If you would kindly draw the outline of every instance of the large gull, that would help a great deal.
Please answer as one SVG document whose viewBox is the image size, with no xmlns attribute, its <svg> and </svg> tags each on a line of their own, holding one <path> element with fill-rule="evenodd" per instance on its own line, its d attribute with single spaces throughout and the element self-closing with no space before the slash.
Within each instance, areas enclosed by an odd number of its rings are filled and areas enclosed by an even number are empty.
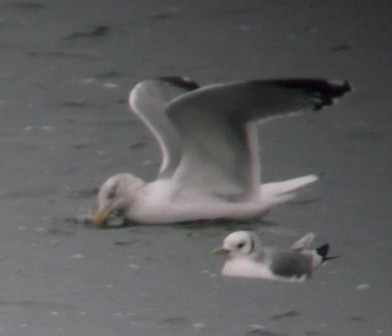
<svg viewBox="0 0 392 336">
<path fill-rule="evenodd" d="M 226 261 L 221 273 L 225 276 L 252 278 L 260 278 L 270 280 L 297 281 L 302 281 L 309 278 L 315 269 L 328 259 L 337 258 L 327 256 L 329 249 L 329 244 L 325 244 L 314 250 L 307 249 L 313 241 L 315 237 L 313 233 L 309 233 L 293 244 L 290 248 L 282 249 L 274 247 L 263 247 L 259 239 L 255 233 L 248 231 L 237 231 L 228 235 L 224 240 L 223 245 L 212 252 L 215 254 L 225 254 L 230 258 Z"/>
<path fill-rule="evenodd" d="M 272 208 L 294 198 L 297 190 L 317 180 L 317 176 L 309 175 L 279 182 L 268 183 L 261 185 L 261 171 L 257 132 L 257 122 L 308 111 L 320 110 L 323 106 L 333 104 L 335 99 L 351 89 L 347 81 L 315 79 L 294 79 L 260 80 L 215 84 L 201 87 L 190 79 L 181 77 L 166 77 L 143 81 L 137 84 L 130 93 L 129 104 L 132 111 L 152 133 L 159 145 L 162 156 L 162 163 L 156 180 L 148 183 L 130 174 L 118 174 L 111 177 L 101 186 L 98 196 L 98 210 L 91 220 L 98 227 L 104 227 L 110 214 L 115 211 L 120 211 L 126 219 L 142 223 L 159 224 L 200 220 L 221 219 L 231 219 L 242 220 L 260 216 Z"/>
</svg>

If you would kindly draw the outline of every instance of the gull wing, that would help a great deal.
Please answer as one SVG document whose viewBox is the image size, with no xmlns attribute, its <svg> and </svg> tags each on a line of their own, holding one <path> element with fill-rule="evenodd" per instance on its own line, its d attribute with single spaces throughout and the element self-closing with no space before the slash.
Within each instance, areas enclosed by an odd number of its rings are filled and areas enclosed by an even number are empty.
<svg viewBox="0 0 392 336">
<path fill-rule="evenodd" d="M 308 277 L 312 274 L 312 257 L 308 255 L 302 254 L 298 251 L 294 250 L 278 250 L 275 254 L 271 256 L 270 268 L 272 272 L 276 275 L 284 277 L 294 277 L 294 276 L 299 278 L 305 275 Z"/>
<path fill-rule="evenodd" d="M 307 234 L 297 241 L 291 246 L 291 249 L 298 250 L 300 250 L 308 248 L 314 240 L 315 238 L 315 234 L 311 233 L 309 233 Z"/>
<path fill-rule="evenodd" d="M 170 101 L 179 96 L 187 92 L 197 89 L 199 85 L 190 79 L 182 77 L 165 77 L 158 79 L 147 80 L 137 84 L 130 93 L 129 104 L 132 111 L 145 125 L 153 135 L 157 141 L 160 147 L 162 158 L 159 176 L 162 178 L 171 175 L 181 159 L 181 141 L 177 132 L 169 120 L 164 112 Z"/>
<path fill-rule="evenodd" d="M 330 105 L 334 102 L 334 98 L 342 95 L 351 89 L 349 83 L 342 81 L 330 81 L 319 79 L 289 79 L 285 80 L 263 80 L 212 85 L 200 88 L 184 94 L 174 99 L 167 107 L 166 113 L 181 138 L 182 156 L 178 166 L 171 178 L 178 189 L 174 191 L 174 196 L 183 197 L 188 194 L 200 193 L 221 196 L 227 200 L 235 201 L 250 198 L 260 191 L 260 172 L 259 155 L 256 122 L 302 112 L 321 109 L 324 105 Z"/>
</svg>

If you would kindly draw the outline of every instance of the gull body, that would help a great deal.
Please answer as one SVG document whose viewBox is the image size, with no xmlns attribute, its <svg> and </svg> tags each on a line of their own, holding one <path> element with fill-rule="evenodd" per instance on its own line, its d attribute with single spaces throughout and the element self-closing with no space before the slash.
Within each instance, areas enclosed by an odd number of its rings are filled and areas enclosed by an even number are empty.
<svg viewBox="0 0 392 336">
<path fill-rule="evenodd" d="M 312 174 L 297 178 L 277 182 L 261 184 L 261 169 L 256 126 L 258 122 L 291 114 L 320 109 L 325 105 L 331 105 L 336 97 L 341 96 L 351 88 L 347 82 L 315 79 L 303 79 L 256 81 L 216 84 L 200 88 L 194 81 L 179 76 L 144 81 L 136 85 L 130 94 L 129 102 L 131 110 L 144 124 L 154 136 L 161 149 L 162 159 L 161 167 L 156 180 L 148 183 L 131 174 L 118 174 L 109 178 L 101 187 L 98 196 L 98 210 L 92 221 L 99 227 L 104 226 L 111 211 L 120 210 L 126 219 L 141 223 L 156 224 L 212 219 L 248 219 L 262 215 L 274 207 L 295 198 L 297 190 L 317 180 L 317 176 Z"/>
<path fill-rule="evenodd" d="M 248 231 L 238 231 L 232 233 L 225 238 L 222 247 L 214 250 L 214 254 L 224 254 L 228 256 L 221 273 L 225 276 L 251 278 L 258 278 L 270 280 L 291 281 L 303 281 L 311 277 L 312 273 L 326 260 L 334 257 L 328 257 L 329 244 L 325 244 L 314 250 L 306 249 L 314 239 L 314 234 L 309 233 L 291 246 L 290 248 L 282 249 L 274 247 L 263 247 L 259 239 L 255 233 Z"/>
</svg>

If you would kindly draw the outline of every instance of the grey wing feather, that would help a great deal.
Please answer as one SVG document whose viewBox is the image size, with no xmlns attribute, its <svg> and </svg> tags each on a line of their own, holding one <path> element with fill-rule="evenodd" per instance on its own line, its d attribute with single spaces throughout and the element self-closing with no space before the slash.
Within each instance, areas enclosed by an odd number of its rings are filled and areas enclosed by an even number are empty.
<svg viewBox="0 0 392 336">
<path fill-rule="evenodd" d="M 309 247 L 314 240 L 315 239 L 315 235 L 312 233 L 308 233 L 297 241 L 291 246 L 291 249 L 295 249 L 302 250 Z"/>
<path fill-rule="evenodd" d="M 272 272 L 278 276 L 287 277 L 300 277 L 304 275 L 310 277 L 312 272 L 312 258 L 308 255 L 292 250 L 286 251 L 277 251 L 273 257 L 271 261 L 270 267 Z"/>
<path fill-rule="evenodd" d="M 315 79 L 294 79 L 285 80 L 255 81 L 210 85 L 185 94 L 175 99 L 168 105 L 167 112 L 168 116 L 180 135 L 184 154 L 174 177 L 185 190 L 188 183 L 193 189 L 197 185 L 201 192 L 219 195 L 231 195 L 232 199 L 247 197 L 260 187 L 260 171 L 257 133 L 255 122 L 309 110 L 317 110 L 326 105 L 332 104 L 335 97 L 342 95 L 351 88 L 347 82 L 339 81 L 330 81 Z"/>
<path fill-rule="evenodd" d="M 138 118 L 141 119 L 146 126 L 154 136 L 158 143 L 162 154 L 162 161 L 160 171 L 160 177 L 171 176 L 180 161 L 182 152 L 181 143 L 177 131 L 167 117 L 165 111 L 169 103 L 175 98 L 185 93 L 198 88 L 198 84 L 189 79 L 181 77 L 164 77 L 162 78 L 143 81 L 136 85 L 130 94 L 129 102 L 131 109 Z"/>
</svg>

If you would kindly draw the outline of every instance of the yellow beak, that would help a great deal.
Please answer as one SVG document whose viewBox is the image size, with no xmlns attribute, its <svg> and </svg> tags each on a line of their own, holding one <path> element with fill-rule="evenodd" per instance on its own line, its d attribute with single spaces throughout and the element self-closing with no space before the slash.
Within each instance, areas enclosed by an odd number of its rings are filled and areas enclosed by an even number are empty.
<svg viewBox="0 0 392 336">
<path fill-rule="evenodd" d="M 97 211 L 95 215 L 93 216 L 92 221 L 95 226 L 100 229 L 105 228 L 106 224 L 106 221 L 111 211 L 109 207 L 105 207 Z"/>
<path fill-rule="evenodd" d="M 212 254 L 217 255 L 226 255 L 231 251 L 223 247 L 219 247 L 215 249 L 212 252 Z"/>
</svg>

